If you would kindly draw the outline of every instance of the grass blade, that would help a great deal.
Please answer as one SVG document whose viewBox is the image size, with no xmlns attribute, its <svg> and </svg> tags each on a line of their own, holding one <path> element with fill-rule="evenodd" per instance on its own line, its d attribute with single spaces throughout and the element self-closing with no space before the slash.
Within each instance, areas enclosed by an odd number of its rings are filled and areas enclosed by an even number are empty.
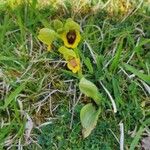
<svg viewBox="0 0 150 150">
<path fill-rule="evenodd" d="M 123 48 L 122 49 L 123 42 L 123 38 L 122 38 L 117 50 L 116 54 L 115 54 L 114 58 L 110 67 L 110 71 L 112 72 L 116 72 L 115 71 L 117 68 L 120 58 Z"/>
<path fill-rule="evenodd" d="M 147 75 L 142 73 L 138 70 L 134 68 L 134 67 L 124 63 L 123 65 L 125 69 L 129 71 L 137 76 L 141 79 L 149 84 L 150 84 L 150 75 Z"/>
<path fill-rule="evenodd" d="M 135 150 L 136 145 L 137 146 L 141 136 L 144 130 L 143 126 L 142 128 L 141 126 L 138 132 L 137 132 L 135 137 L 134 138 L 132 142 L 129 150 Z"/>
<path fill-rule="evenodd" d="M 8 105 L 14 100 L 16 96 L 18 96 L 19 93 L 24 89 L 27 82 L 26 82 L 22 84 L 17 87 L 8 97 L 8 98 L 5 99 L 5 103 L 4 106 L 0 107 L 0 109 L 4 109 L 7 108 Z"/>
</svg>

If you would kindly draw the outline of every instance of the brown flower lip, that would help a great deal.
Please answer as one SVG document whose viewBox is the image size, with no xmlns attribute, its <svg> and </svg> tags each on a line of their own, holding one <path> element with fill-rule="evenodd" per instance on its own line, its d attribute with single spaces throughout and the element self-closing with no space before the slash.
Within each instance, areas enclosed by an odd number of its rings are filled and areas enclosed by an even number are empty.
<svg viewBox="0 0 150 150">
<path fill-rule="evenodd" d="M 73 44 L 75 42 L 76 38 L 76 34 L 75 30 L 71 30 L 67 33 L 66 38 L 67 36 L 67 40 L 69 44 Z"/>
<path fill-rule="evenodd" d="M 73 68 L 74 68 L 78 65 L 75 59 L 72 59 L 69 61 Z"/>
</svg>

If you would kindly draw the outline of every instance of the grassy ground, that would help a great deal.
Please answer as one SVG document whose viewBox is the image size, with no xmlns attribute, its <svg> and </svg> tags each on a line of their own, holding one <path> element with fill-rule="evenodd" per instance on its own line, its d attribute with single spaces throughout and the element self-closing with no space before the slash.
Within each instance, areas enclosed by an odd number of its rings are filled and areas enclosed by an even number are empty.
<svg viewBox="0 0 150 150">
<path fill-rule="evenodd" d="M 49 150 L 53 149 L 68 150 L 115 150 L 119 149 L 120 131 L 119 123 L 123 123 L 124 127 L 124 148 L 132 150 L 137 149 L 141 149 L 142 141 L 146 137 L 150 137 L 150 86 L 150 28 L 149 24 L 150 20 L 150 12 L 144 6 L 144 1 L 142 4 L 138 3 L 136 7 L 132 9 L 131 13 L 114 13 L 104 10 L 87 13 L 89 8 L 83 12 L 76 14 L 67 2 L 65 9 L 61 7 L 58 9 L 48 6 L 41 9 L 36 7 L 36 0 L 29 5 L 25 4 L 14 8 L 6 7 L 4 4 L 0 6 L 0 97 L 0 149 L 19 149 L 34 150 L 42 149 Z M 57 50 L 51 53 L 47 52 L 46 47 L 37 39 L 37 35 L 40 28 L 50 26 L 51 21 L 55 18 L 63 20 L 73 16 L 76 21 L 80 23 L 82 30 L 82 40 L 79 46 L 80 57 L 82 58 L 82 65 L 83 71 L 87 78 L 94 82 L 102 93 L 103 99 L 101 108 L 102 112 L 100 116 L 96 127 L 88 138 L 83 139 L 81 133 L 81 127 L 79 115 L 81 109 L 84 104 L 90 102 L 90 99 L 80 94 L 78 87 L 78 78 L 67 69 L 64 62 L 57 52 Z M 108 92 L 115 101 L 118 112 L 114 114 L 112 106 Z M 32 130 L 30 135 L 28 135 L 31 128 Z M 97 64 L 93 61 L 95 57 Z"/>
</svg>

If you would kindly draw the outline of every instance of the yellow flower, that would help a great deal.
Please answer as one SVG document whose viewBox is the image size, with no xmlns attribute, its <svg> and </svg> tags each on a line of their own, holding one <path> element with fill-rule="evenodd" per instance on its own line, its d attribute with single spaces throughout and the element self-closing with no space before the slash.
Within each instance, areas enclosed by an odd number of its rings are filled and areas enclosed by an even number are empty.
<svg viewBox="0 0 150 150">
<path fill-rule="evenodd" d="M 62 54 L 64 59 L 67 61 L 67 67 L 71 70 L 72 70 L 73 73 L 77 73 L 80 69 L 80 60 L 77 56 L 75 52 L 71 49 L 66 48 L 65 46 L 61 46 L 58 51 Z"/>
<path fill-rule="evenodd" d="M 69 60 L 68 59 L 67 66 L 70 70 L 72 70 L 73 73 L 77 73 L 80 69 L 80 59 L 78 58 L 73 58 Z"/>
<path fill-rule="evenodd" d="M 78 24 L 71 19 L 69 19 L 71 18 L 67 19 L 66 24 L 65 22 L 64 28 L 61 34 L 60 35 L 61 39 L 64 41 L 64 45 L 69 48 L 76 48 L 78 45 L 81 39 L 80 31 L 80 27 L 79 24 Z"/>
</svg>

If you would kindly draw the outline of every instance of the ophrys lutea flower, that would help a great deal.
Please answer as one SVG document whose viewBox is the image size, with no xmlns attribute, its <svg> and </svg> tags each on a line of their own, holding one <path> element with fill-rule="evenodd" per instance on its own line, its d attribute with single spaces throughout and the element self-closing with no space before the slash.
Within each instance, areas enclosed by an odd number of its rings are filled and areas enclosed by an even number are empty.
<svg viewBox="0 0 150 150">
<path fill-rule="evenodd" d="M 80 30 L 80 26 L 70 18 L 68 19 L 67 19 L 61 34 L 60 35 L 61 39 L 64 41 L 64 45 L 69 48 L 76 48 L 78 45 L 81 39 Z"/>
<path fill-rule="evenodd" d="M 78 58 L 73 58 L 67 61 L 67 67 L 71 70 L 72 70 L 73 73 L 77 73 L 80 69 L 80 59 Z"/>
<path fill-rule="evenodd" d="M 67 66 L 73 73 L 77 73 L 80 69 L 81 68 L 79 56 L 78 58 L 76 54 L 72 49 L 65 48 L 67 47 L 61 46 L 63 47 L 60 47 L 58 51 L 63 55 L 63 57 L 67 62 Z"/>
</svg>

